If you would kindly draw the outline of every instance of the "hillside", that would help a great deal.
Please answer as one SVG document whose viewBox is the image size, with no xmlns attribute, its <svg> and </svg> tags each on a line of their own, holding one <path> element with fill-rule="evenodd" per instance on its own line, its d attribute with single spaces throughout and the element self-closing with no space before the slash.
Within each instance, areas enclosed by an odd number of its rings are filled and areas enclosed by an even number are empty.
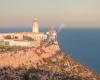
<svg viewBox="0 0 100 80">
<path fill-rule="evenodd" d="M 77 61 L 72 58 L 68 55 L 65 56 L 63 52 L 60 49 L 58 45 L 52 44 L 48 46 L 41 49 L 45 50 L 45 52 L 40 55 L 39 55 L 35 52 L 35 48 L 34 47 L 28 48 L 11 48 L 7 49 L 1 48 L 0 51 L 0 80 L 100 80 L 100 78 L 96 73 L 89 69 L 85 66 L 81 64 Z"/>
</svg>

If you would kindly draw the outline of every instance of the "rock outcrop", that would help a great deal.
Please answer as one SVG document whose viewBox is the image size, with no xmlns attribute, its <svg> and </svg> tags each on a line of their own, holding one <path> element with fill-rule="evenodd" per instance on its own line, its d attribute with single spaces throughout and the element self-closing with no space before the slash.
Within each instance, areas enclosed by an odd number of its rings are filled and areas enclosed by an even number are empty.
<svg viewBox="0 0 100 80">
<path fill-rule="evenodd" d="M 0 80 L 100 80 L 100 77 L 96 73 L 89 69 L 85 66 L 81 64 L 77 61 L 72 58 L 68 55 L 65 56 L 63 52 L 60 49 L 58 45 L 53 44 L 47 47 L 41 48 L 46 51 L 44 52 L 46 53 L 42 53 L 40 56 L 35 53 L 34 48 L 23 48 L 19 49 L 19 48 L 10 49 L 6 50 L 6 49 L 1 50 L 0 55 Z"/>
</svg>

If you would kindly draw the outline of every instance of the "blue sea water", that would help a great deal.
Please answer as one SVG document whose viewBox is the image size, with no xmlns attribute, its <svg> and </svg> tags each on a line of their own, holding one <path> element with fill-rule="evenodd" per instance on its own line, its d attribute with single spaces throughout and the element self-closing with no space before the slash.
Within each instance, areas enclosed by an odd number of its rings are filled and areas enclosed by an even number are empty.
<svg viewBox="0 0 100 80">
<path fill-rule="evenodd" d="M 70 55 L 77 60 L 78 60 L 82 63 L 88 66 L 89 68 L 94 70 L 100 72 L 100 29 L 62 29 L 58 34 L 58 39 L 60 47 L 65 53 L 66 54 Z"/>
<path fill-rule="evenodd" d="M 77 28 L 75 29 L 64 28 L 62 29 L 58 32 L 58 39 L 59 45 L 63 52 L 65 52 L 66 55 L 71 55 L 74 59 L 79 61 L 83 64 L 87 65 L 89 68 L 97 71 L 100 72 L 100 29 L 84 29 L 86 28 L 82 29 Z M 15 28 L 17 29 L 13 28 L 6 29 L 4 28 L 0 28 L 0 32 L 13 32 L 28 31 L 26 32 L 31 31 L 31 27 L 27 28 Z M 41 31 L 46 31 L 45 29 L 41 29 Z"/>
</svg>

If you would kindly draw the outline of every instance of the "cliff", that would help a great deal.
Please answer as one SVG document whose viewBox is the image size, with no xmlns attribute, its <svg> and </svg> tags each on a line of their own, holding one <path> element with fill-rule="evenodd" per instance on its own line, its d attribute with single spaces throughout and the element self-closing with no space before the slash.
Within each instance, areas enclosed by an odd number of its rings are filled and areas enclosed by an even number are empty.
<svg viewBox="0 0 100 80">
<path fill-rule="evenodd" d="M 63 52 L 62 52 L 57 44 L 52 44 L 48 46 L 43 48 L 44 52 L 38 55 L 35 50 L 36 49 L 35 47 L 25 48 L 9 48 L 3 49 L 5 48 L 0 48 L 0 80 L 100 80 L 100 77 L 96 73 L 89 69 L 85 66 L 81 64 L 77 61 L 72 58 L 68 55 L 65 56 Z"/>
</svg>

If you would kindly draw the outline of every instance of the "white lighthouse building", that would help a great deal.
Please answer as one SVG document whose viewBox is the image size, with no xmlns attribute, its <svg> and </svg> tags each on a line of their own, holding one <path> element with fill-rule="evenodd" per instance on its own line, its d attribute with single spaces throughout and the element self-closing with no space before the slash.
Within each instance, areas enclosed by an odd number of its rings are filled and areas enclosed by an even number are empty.
<svg viewBox="0 0 100 80">
<path fill-rule="evenodd" d="M 6 46 L 4 45 L 9 46 L 7 45 L 12 46 L 33 46 L 31 42 L 35 43 L 35 42 L 39 44 L 42 40 L 43 41 L 47 40 L 48 42 L 52 42 L 57 40 L 57 36 L 56 31 L 52 31 L 52 30 L 48 32 L 47 31 L 47 35 L 45 32 L 39 32 L 39 22 L 37 18 L 35 18 L 32 26 L 32 32 L 21 32 L 7 33 L 0 33 L 0 45 L 2 45 Z"/>
<path fill-rule="evenodd" d="M 38 20 L 39 19 L 35 18 L 33 23 L 32 32 L 37 33 L 39 32 L 39 25 Z"/>
</svg>

